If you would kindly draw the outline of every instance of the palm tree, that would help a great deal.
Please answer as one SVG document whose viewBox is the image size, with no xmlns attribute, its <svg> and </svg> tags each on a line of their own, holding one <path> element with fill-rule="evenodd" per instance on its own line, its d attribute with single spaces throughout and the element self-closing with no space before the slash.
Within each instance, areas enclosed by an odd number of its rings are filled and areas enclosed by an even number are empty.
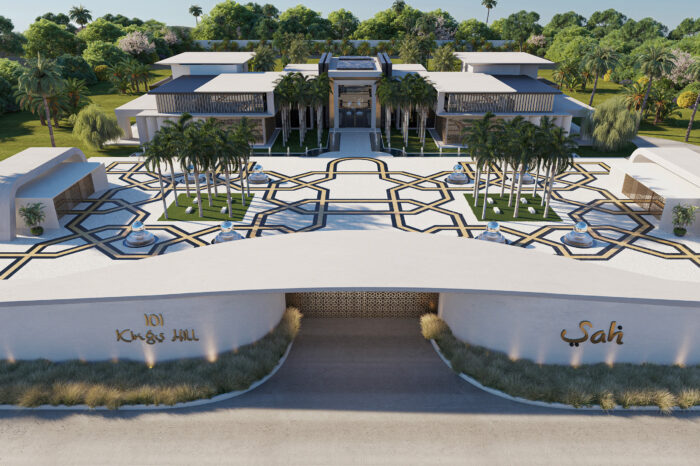
<svg viewBox="0 0 700 466">
<path fill-rule="evenodd" d="M 523 121 L 520 125 L 519 131 L 514 134 L 514 141 L 518 150 L 519 157 L 518 170 L 518 182 L 513 218 L 518 218 L 520 203 L 524 175 L 532 159 L 534 158 L 540 147 L 541 134 L 536 126 L 531 123 Z"/>
<path fill-rule="evenodd" d="M 481 219 L 483 221 L 486 215 L 487 200 L 489 191 L 491 170 L 492 163 L 496 162 L 497 155 L 496 152 L 496 146 L 494 143 L 494 130 L 500 131 L 501 125 L 496 125 L 491 121 L 495 116 L 493 113 L 489 112 L 484 115 L 481 124 L 486 132 L 486 141 L 477 153 L 477 158 L 476 163 L 479 173 L 483 172 L 484 167 L 486 167 L 486 181 L 483 205 Z"/>
<path fill-rule="evenodd" d="M 545 145 L 550 157 L 550 165 L 548 171 L 550 174 L 546 196 L 546 203 L 543 218 L 547 218 L 549 211 L 552 189 L 555 177 L 568 169 L 573 163 L 573 156 L 578 146 L 573 137 L 569 135 L 561 127 L 553 127 L 549 133 Z"/>
<path fill-rule="evenodd" d="M 78 6 L 80 7 L 73 6 L 69 12 L 70 19 L 80 26 L 81 29 L 84 28 L 87 23 L 92 20 L 91 12 L 86 8 L 82 5 Z"/>
<path fill-rule="evenodd" d="M 474 207 L 478 206 L 479 192 L 479 186 L 481 179 L 481 170 L 486 160 L 490 160 L 488 153 L 493 151 L 491 142 L 494 125 L 492 121 L 495 115 L 489 111 L 483 118 L 473 121 L 462 130 L 462 143 L 467 146 L 467 150 L 472 160 L 476 162 L 476 175 L 474 183 L 473 195 L 474 199 Z"/>
<path fill-rule="evenodd" d="M 490 13 L 491 9 L 492 9 L 497 6 L 497 1 L 495 0 L 482 0 L 481 5 L 487 8 L 487 13 L 486 24 L 488 25 Z"/>
<path fill-rule="evenodd" d="M 245 181 L 247 188 L 247 194 L 250 198 L 250 184 L 248 180 L 248 165 L 249 157 L 252 152 L 252 145 L 256 139 L 256 135 L 254 130 L 248 119 L 244 117 L 238 124 L 235 130 L 235 134 L 240 145 L 241 151 L 239 154 L 243 162 L 243 168 L 241 171 L 241 188 L 243 191 L 243 182 Z M 242 202 L 245 197 L 245 193 L 242 192 Z"/>
<path fill-rule="evenodd" d="M 161 198 L 163 205 L 165 218 L 168 219 L 167 205 L 161 169 L 161 163 L 167 159 L 170 147 L 166 137 L 161 132 L 156 132 L 152 140 L 145 144 L 144 147 L 145 165 L 151 170 L 156 170 L 158 174 L 158 178 L 160 186 Z"/>
<path fill-rule="evenodd" d="M 399 107 L 401 98 L 400 93 L 400 82 L 395 78 L 390 78 L 384 75 L 380 80 L 377 86 L 377 97 L 381 106 L 385 109 L 385 128 L 387 143 L 390 148 L 391 146 L 391 116 L 395 109 Z"/>
<path fill-rule="evenodd" d="M 202 128 L 203 124 L 201 121 L 194 121 L 187 125 L 184 131 L 182 155 L 183 164 L 193 167 L 195 181 L 197 202 L 199 217 L 203 218 L 203 210 L 201 197 L 200 178 L 200 168 L 203 164 L 201 153 L 201 147 L 207 142 Z"/>
<path fill-rule="evenodd" d="M 323 131 L 323 110 L 326 105 L 328 105 L 330 93 L 330 81 L 327 73 L 322 73 L 322 74 L 313 79 L 310 84 L 310 104 L 316 109 L 317 129 L 317 143 L 318 147 L 321 147 Z"/>
<path fill-rule="evenodd" d="M 513 198 L 515 191 L 515 181 L 516 171 L 519 166 L 521 154 L 521 149 L 518 143 L 519 136 L 525 121 L 522 116 L 517 116 L 504 122 L 499 140 L 499 151 L 504 161 L 503 183 L 501 193 L 502 198 L 507 178 L 508 166 L 510 166 L 510 170 L 512 174 L 509 185 L 510 190 L 508 204 L 509 208 L 512 204 Z"/>
<path fill-rule="evenodd" d="M 423 149 L 425 147 L 426 129 L 429 111 L 434 108 L 437 98 L 437 92 L 433 86 L 425 77 L 416 75 L 418 79 L 415 79 L 413 97 L 416 108 L 419 114 L 419 138 Z"/>
<path fill-rule="evenodd" d="M 402 113 L 402 131 L 404 143 L 404 147 L 408 145 L 409 127 L 410 118 L 415 106 L 418 90 L 421 85 L 419 82 L 422 78 L 415 74 L 407 74 L 400 81 L 399 87 L 400 101 L 400 106 Z"/>
<path fill-rule="evenodd" d="M 311 86 L 307 75 L 299 73 L 294 73 L 293 84 L 294 94 L 297 107 L 299 123 L 299 143 L 300 147 L 303 147 L 306 133 L 306 111 L 311 101 L 310 92 L 310 88 Z"/>
<path fill-rule="evenodd" d="M 555 127 L 554 120 L 548 116 L 545 116 L 541 118 L 538 128 L 543 144 L 539 145 L 536 153 L 534 162 L 535 170 L 535 182 L 533 190 L 533 200 L 537 197 L 539 185 L 539 180 L 541 169 L 545 164 L 546 159 L 548 155 L 547 150 L 545 150 L 546 142 L 550 136 L 551 129 Z"/>
<path fill-rule="evenodd" d="M 232 216 L 231 178 L 230 177 L 231 172 L 239 171 L 241 166 L 241 158 L 242 150 L 245 150 L 236 136 L 235 132 L 230 126 L 226 128 L 221 128 L 217 133 L 217 145 L 220 149 L 217 155 L 217 161 L 220 169 L 224 172 L 226 180 L 226 189 L 228 213 L 230 219 Z"/>
<path fill-rule="evenodd" d="M 699 91 L 695 103 L 693 106 L 693 111 L 691 116 L 689 122 L 684 141 L 688 142 L 695 118 L 698 107 L 700 104 L 700 93 Z M 686 74 L 691 77 L 691 80 L 696 82 L 700 81 L 700 61 L 696 60 L 689 68 Z"/>
<path fill-rule="evenodd" d="M 646 93 L 645 86 L 639 82 L 635 81 L 626 86 L 623 91 L 624 97 L 624 101 L 628 109 L 638 111 L 642 108 Z"/>
<path fill-rule="evenodd" d="M 189 9 L 189 13 L 196 18 L 196 25 L 198 25 L 198 17 L 202 15 L 203 11 L 202 7 L 201 7 L 197 5 L 191 5 Z"/>
<path fill-rule="evenodd" d="M 454 46 L 450 43 L 448 43 L 436 49 L 433 54 L 432 67 L 435 71 L 442 72 L 454 71 L 455 68 L 458 61 L 454 53 Z"/>
<path fill-rule="evenodd" d="M 600 46 L 594 46 L 584 58 L 583 67 L 594 75 L 594 82 L 592 91 L 589 102 L 589 106 L 593 106 L 593 101 L 597 88 L 600 75 L 605 75 L 610 70 L 614 69 L 619 62 L 619 55 L 612 48 Z"/>
<path fill-rule="evenodd" d="M 639 130 L 639 125 L 646 109 L 647 102 L 652 85 L 654 79 L 659 79 L 665 75 L 669 74 L 675 66 L 674 60 L 675 58 L 674 54 L 660 46 L 656 45 L 648 45 L 642 49 L 642 51 L 638 58 L 638 62 L 640 66 L 640 71 L 649 79 L 646 90 L 645 95 L 640 111 L 640 119 L 636 126 Z"/>
<path fill-rule="evenodd" d="M 151 79 L 155 77 L 155 74 L 153 73 L 149 64 L 141 63 L 134 63 L 133 68 L 133 72 L 135 79 L 135 83 L 143 83 L 144 87 L 144 92 L 149 91 L 149 86 L 148 84 Z"/>
<path fill-rule="evenodd" d="M 66 111 L 68 115 L 77 115 L 80 111 L 80 110 L 88 105 L 92 102 L 88 96 L 89 90 L 84 81 L 76 78 L 66 78 L 65 83 L 64 94 L 67 100 L 66 107 Z"/>
<path fill-rule="evenodd" d="M 56 147 L 54 136 L 53 127 L 51 123 L 51 115 L 47 99 L 52 96 L 55 96 L 61 93 L 64 87 L 64 82 L 61 76 L 60 68 L 55 61 L 43 58 L 40 54 L 36 59 L 29 60 L 24 70 L 18 79 L 18 90 L 33 98 L 42 98 L 45 113 L 45 117 L 49 130 L 52 147 Z"/>
<path fill-rule="evenodd" d="M 276 57 L 275 53 L 271 47 L 261 42 L 254 51 L 255 54 L 251 62 L 254 72 L 274 71 L 276 64 Z"/>
<path fill-rule="evenodd" d="M 177 121 L 165 120 L 164 125 L 159 131 L 165 131 L 167 135 L 171 148 L 168 160 L 171 173 L 171 180 L 175 196 L 176 206 L 179 206 L 173 163 L 173 158 L 177 159 L 181 166 L 186 187 L 186 193 L 188 197 L 190 196 L 189 175 L 187 159 L 187 155 L 185 149 L 186 145 L 183 140 L 185 136 L 185 131 L 187 127 L 192 121 L 192 115 L 188 113 L 182 113 Z"/>
<path fill-rule="evenodd" d="M 276 108 L 279 108 L 281 115 L 283 144 L 286 145 L 291 129 L 290 112 L 295 101 L 294 90 L 294 79 L 293 74 L 285 74 L 276 81 L 276 86 L 274 91 Z"/>
</svg>

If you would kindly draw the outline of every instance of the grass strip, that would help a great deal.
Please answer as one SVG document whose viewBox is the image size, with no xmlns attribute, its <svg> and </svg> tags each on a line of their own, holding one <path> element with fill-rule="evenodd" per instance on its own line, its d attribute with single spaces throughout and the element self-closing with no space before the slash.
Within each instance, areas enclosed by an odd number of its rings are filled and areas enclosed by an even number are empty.
<svg viewBox="0 0 700 466">
<path fill-rule="evenodd" d="M 527 200 L 528 204 L 521 204 L 517 218 L 513 217 L 515 206 L 515 194 L 513 198 L 513 204 L 510 208 L 508 205 L 508 198 L 509 194 L 507 189 L 503 197 L 500 197 L 500 187 L 491 186 L 494 190 L 489 192 L 489 197 L 495 200 L 493 204 L 487 205 L 485 218 L 484 221 L 513 221 L 560 222 L 561 219 L 554 210 L 550 207 L 547 218 L 543 218 L 544 212 L 544 206 L 540 206 L 541 201 L 541 197 L 530 194 L 521 194 L 521 196 Z M 483 192 L 479 197 L 479 205 L 474 208 L 474 198 L 472 194 L 464 194 L 465 197 L 472 211 L 477 219 L 481 220 L 484 198 Z M 501 214 L 494 214 L 493 207 L 499 207 Z M 530 214 L 527 207 L 533 207 L 535 210 L 535 214 Z"/>
<path fill-rule="evenodd" d="M 666 414 L 675 406 L 685 409 L 700 404 L 700 366 L 683 367 L 652 364 L 639 364 L 622 363 L 611 366 L 602 363 L 598 364 L 582 365 L 577 367 L 551 364 L 540 364 L 527 360 L 513 360 L 503 353 L 460 341 L 452 333 L 448 325 L 435 314 L 425 314 L 420 321 L 422 334 L 427 339 L 434 339 L 445 357 L 450 361 L 455 372 L 466 374 L 484 385 L 515 397 L 552 403 L 562 403 L 578 407 L 597 405 L 606 410 L 613 409 L 617 404 L 627 408 L 633 406 L 656 406 Z"/>
<path fill-rule="evenodd" d="M 168 219 L 163 215 L 157 220 L 162 221 L 195 221 L 199 220 L 224 221 L 229 220 L 236 221 L 240 221 L 244 218 L 248 208 L 254 196 L 246 196 L 246 206 L 241 205 L 241 193 L 231 193 L 232 203 L 232 218 L 228 217 L 228 213 L 221 213 L 221 207 L 227 207 L 227 197 L 225 193 L 212 196 L 212 207 L 209 206 L 206 188 L 203 188 L 201 196 L 203 211 L 203 217 L 199 217 L 198 206 L 192 201 L 196 200 L 196 195 L 189 197 L 185 194 L 178 194 L 179 207 L 174 202 L 169 205 L 168 210 Z M 193 207 L 192 213 L 188 214 L 185 211 L 187 207 Z M 191 191 L 195 193 L 194 187 Z"/>
<path fill-rule="evenodd" d="M 74 405 L 85 404 L 91 407 L 103 406 L 113 409 L 132 404 L 159 405 L 173 405 L 177 403 L 210 398 L 217 395 L 247 389 L 254 382 L 263 378 L 272 371 L 298 332 L 302 315 L 296 308 L 288 308 L 277 326 L 257 342 L 243 346 L 234 351 L 220 353 L 214 363 L 202 358 L 190 358 L 161 362 L 150 368 L 142 362 L 130 361 L 104 362 L 85 362 L 74 360 L 63 362 L 40 360 L 10 362 L 6 360 L 0 361 L 0 403 L 30 407 L 45 405 Z"/>
</svg>

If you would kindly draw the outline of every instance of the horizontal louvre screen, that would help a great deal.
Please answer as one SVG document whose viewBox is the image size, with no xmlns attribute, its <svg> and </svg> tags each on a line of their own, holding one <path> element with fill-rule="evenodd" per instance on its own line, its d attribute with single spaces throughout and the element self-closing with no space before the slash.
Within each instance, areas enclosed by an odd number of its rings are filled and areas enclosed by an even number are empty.
<svg viewBox="0 0 700 466">
<path fill-rule="evenodd" d="M 266 95 L 262 93 L 249 94 L 237 93 L 188 93 L 174 94 L 157 94 L 156 97 L 157 108 L 159 113 L 180 113 L 184 112 L 193 113 L 267 113 L 267 108 Z"/>
<path fill-rule="evenodd" d="M 444 111 L 451 113 L 484 113 L 488 112 L 499 113 L 535 113 L 550 112 L 553 110 L 554 94 L 541 94 L 527 93 L 507 94 L 485 93 L 481 94 L 471 93 L 448 93 L 446 95 Z"/>
</svg>

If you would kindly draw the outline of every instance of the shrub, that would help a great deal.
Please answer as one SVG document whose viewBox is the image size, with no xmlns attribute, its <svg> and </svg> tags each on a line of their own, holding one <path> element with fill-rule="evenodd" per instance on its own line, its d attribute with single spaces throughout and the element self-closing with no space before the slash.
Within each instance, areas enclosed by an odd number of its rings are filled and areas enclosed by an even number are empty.
<svg viewBox="0 0 700 466">
<path fill-rule="evenodd" d="M 698 93 L 693 91 L 685 91 L 678 96 L 677 101 L 678 106 L 682 108 L 691 108 L 694 106 L 698 96 Z"/>
<path fill-rule="evenodd" d="M 82 109 L 75 120 L 73 131 L 73 135 L 85 143 L 93 147 L 101 149 L 106 142 L 112 140 L 119 138 L 123 133 L 117 122 L 116 118 L 112 115 L 108 115 L 104 112 L 96 104 L 91 104 Z"/>
<path fill-rule="evenodd" d="M 25 224 L 30 228 L 37 226 L 44 221 L 45 217 L 44 206 L 41 202 L 37 202 L 28 204 L 19 208 L 19 213 L 20 217 L 24 220 Z"/>
<path fill-rule="evenodd" d="M 84 51 L 82 55 L 85 60 L 93 67 L 100 65 L 106 65 L 111 66 L 129 57 L 127 54 L 113 44 L 101 41 L 96 41 L 90 43 Z"/>
<path fill-rule="evenodd" d="M 0 78 L 4 79 L 13 86 L 16 85 L 19 77 L 22 73 L 24 68 L 19 62 L 5 58 L 0 58 Z"/>
<path fill-rule="evenodd" d="M 600 150 L 614 151 L 618 150 L 627 144 L 636 134 L 637 121 L 639 117 L 638 113 L 630 111 L 625 104 L 623 98 L 613 98 L 605 101 L 597 106 L 593 115 L 593 120 L 592 124 L 593 128 L 592 135 L 594 142 L 594 147 Z"/>
<path fill-rule="evenodd" d="M 95 76 L 96 74 L 98 80 L 101 81 L 105 81 L 109 80 L 110 71 L 110 67 L 108 65 L 102 64 L 103 65 L 98 65 L 94 68 Z"/>
<path fill-rule="evenodd" d="M 57 58 L 57 64 L 62 67 L 61 74 L 64 79 L 73 78 L 84 81 L 88 85 L 95 84 L 97 81 L 97 77 L 89 64 L 80 56 L 65 54 Z"/>
<path fill-rule="evenodd" d="M 678 204 L 673 207 L 672 211 L 673 217 L 672 222 L 675 228 L 685 228 L 692 224 L 695 220 L 695 211 L 699 208 L 695 206 L 686 205 Z"/>
</svg>

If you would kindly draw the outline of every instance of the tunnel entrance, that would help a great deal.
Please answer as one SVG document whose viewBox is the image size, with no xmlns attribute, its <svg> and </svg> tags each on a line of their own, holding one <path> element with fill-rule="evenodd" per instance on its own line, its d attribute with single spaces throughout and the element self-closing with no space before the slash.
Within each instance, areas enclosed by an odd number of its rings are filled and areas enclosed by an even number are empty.
<svg viewBox="0 0 700 466">
<path fill-rule="evenodd" d="M 336 292 L 314 292 L 286 293 L 286 304 L 299 309 L 305 317 L 322 318 L 415 318 L 429 312 L 437 312 L 439 297 L 439 293 L 415 292 L 366 291 L 340 291 Z"/>
</svg>

